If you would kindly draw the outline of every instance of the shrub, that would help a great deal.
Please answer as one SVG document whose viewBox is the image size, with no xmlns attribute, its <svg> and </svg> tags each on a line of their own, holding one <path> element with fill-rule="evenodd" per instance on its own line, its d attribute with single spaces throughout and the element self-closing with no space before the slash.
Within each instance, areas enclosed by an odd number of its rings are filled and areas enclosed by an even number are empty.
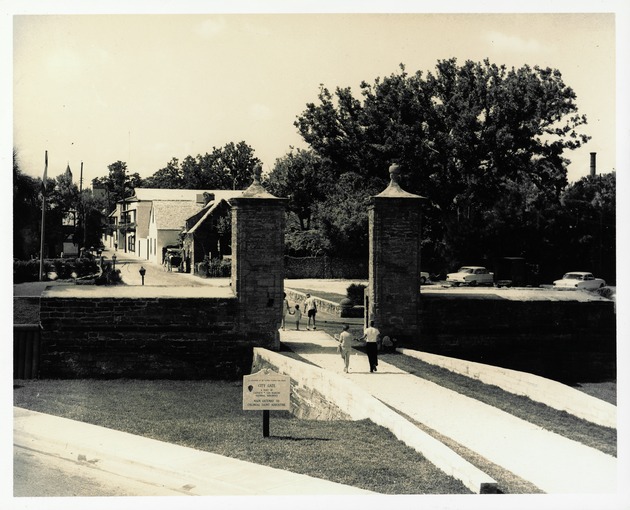
<svg viewBox="0 0 630 510">
<path fill-rule="evenodd" d="M 52 272 L 56 273 L 58 278 L 63 279 L 67 279 L 72 278 L 72 273 L 76 273 L 77 277 L 89 275 L 98 272 L 96 260 L 84 258 L 67 258 L 62 259 L 44 259 L 43 269 L 45 274 Z M 39 259 L 34 259 L 30 260 L 14 260 L 13 269 L 14 283 L 19 283 L 35 281 L 39 281 Z"/>
<path fill-rule="evenodd" d="M 609 287 L 601 287 L 603 288 L 596 289 L 594 292 L 604 298 L 614 300 L 616 296 L 615 297 L 615 292 Z"/>
<path fill-rule="evenodd" d="M 112 265 L 104 265 L 103 269 L 103 273 L 97 278 L 96 278 L 94 283 L 97 285 L 113 285 L 122 284 L 121 273 L 119 269 L 113 270 Z"/>
<path fill-rule="evenodd" d="M 210 260 L 206 262 L 207 272 L 208 277 L 227 277 L 231 276 L 231 261 L 229 260 L 215 258 Z"/>
<path fill-rule="evenodd" d="M 363 284 L 351 284 L 347 289 L 347 298 L 351 300 L 354 305 L 362 306 L 364 303 L 364 292 L 367 287 Z"/>
<path fill-rule="evenodd" d="M 203 262 L 198 263 L 197 268 L 197 274 L 204 277 L 227 277 L 231 276 L 231 260 L 227 259 L 221 259 L 215 258 L 211 259 L 206 256 Z"/>
</svg>

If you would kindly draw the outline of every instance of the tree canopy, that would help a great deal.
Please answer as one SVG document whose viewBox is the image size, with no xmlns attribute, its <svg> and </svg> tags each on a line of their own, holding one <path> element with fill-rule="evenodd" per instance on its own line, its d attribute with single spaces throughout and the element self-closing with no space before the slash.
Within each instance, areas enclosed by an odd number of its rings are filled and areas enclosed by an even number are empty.
<svg viewBox="0 0 630 510">
<path fill-rule="evenodd" d="M 564 83 L 558 70 L 526 66 L 517 69 L 493 64 L 486 60 L 458 65 L 456 59 L 438 61 L 434 72 L 408 74 L 402 64 L 399 72 L 361 85 L 361 98 L 355 98 L 350 88 L 336 88 L 334 94 L 321 85 L 317 103 L 309 103 L 294 124 L 316 155 L 329 162 L 332 175 L 337 179 L 344 174 L 351 174 L 367 188 L 386 183 L 390 164 L 396 162 L 403 167 L 403 188 L 428 198 L 424 226 L 423 264 L 437 271 L 461 263 L 486 262 L 499 255 L 524 255 L 538 251 L 536 232 L 541 222 L 537 212 L 556 204 L 567 183 L 565 151 L 579 147 L 590 138 L 580 131 L 587 119 L 578 113 L 575 92 Z M 365 222 L 355 216 L 368 214 L 364 207 L 352 214 L 352 223 L 362 229 Z M 362 189 L 355 181 L 354 189 Z"/>
<path fill-rule="evenodd" d="M 220 148 L 213 147 L 212 151 L 203 155 L 199 154 L 195 157 L 187 156 L 180 162 L 177 158 L 173 158 L 166 166 L 158 170 L 150 177 L 144 179 L 142 185 L 146 187 L 174 189 L 243 189 L 250 185 L 253 179 L 253 170 L 260 161 L 254 154 L 254 150 L 242 140 L 237 144 L 231 142 Z"/>
<path fill-rule="evenodd" d="M 105 189 L 108 212 L 114 210 L 117 202 L 123 199 L 132 196 L 135 188 L 140 186 L 143 181 L 137 172 L 132 174 L 128 175 L 127 163 L 120 161 L 120 160 L 108 165 L 108 175 L 105 177 L 96 178 L 92 180 L 92 187 Z"/>
</svg>

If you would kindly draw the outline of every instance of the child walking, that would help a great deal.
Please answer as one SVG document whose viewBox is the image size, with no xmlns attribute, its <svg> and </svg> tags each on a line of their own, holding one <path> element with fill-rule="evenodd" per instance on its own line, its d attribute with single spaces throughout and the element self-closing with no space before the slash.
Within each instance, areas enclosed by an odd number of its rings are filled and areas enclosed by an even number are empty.
<svg viewBox="0 0 630 510">
<path fill-rule="evenodd" d="M 295 309 L 292 315 L 294 315 L 296 324 L 296 330 L 300 330 L 300 322 L 302 315 L 299 304 L 295 304 Z"/>
</svg>

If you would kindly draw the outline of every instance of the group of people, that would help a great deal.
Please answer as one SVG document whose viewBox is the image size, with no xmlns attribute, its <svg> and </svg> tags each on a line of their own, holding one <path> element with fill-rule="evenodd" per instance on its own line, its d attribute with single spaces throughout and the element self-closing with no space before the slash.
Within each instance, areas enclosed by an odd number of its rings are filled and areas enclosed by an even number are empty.
<svg viewBox="0 0 630 510">
<path fill-rule="evenodd" d="M 378 364 L 378 342 L 380 335 L 380 331 L 375 327 L 373 319 L 371 320 L 368 328 L 364 329 L 364 333 L 361 338 L 355 339 L 349 331 L 349 325 L 345 324 L 341 334 L 334 336 L 340 343 L 339 348 L 344 364 L 344 372 L 349 373 L 349 367 L 352 344 L 355 341 L 364 341 L 366 345 L 366 351 L 370 368 L 370 373 L 376 372 Z"/>
<path fill-rule="evenodd" d="M 349 370 L 350 355 L 353 341 L 364 341 L 366 345 L 366 350 L 370 368 L 370 373 L 376 372 L 378 364 L 378 343 L 380 339 L 380 332 L 375 326 L 371 319 L 369 327 L 364 330 L 364 334 L 361 338 L 355 339 L 349 331 L 349 325 L 345 325 L 342 331 L 339 335 L 335 335 L 335 339 L 340 342 L 339 351 L 344 362 L 344 372 L 348 374 Z M 300 304 L 296 303 L 292 309 L 284 292 L 283 313 L 281 327 L 284 331 L 289 320 L 295 321 L 296 330 L 300 331 L 300 324 L 303 314 Z M 307 330 L 316 329 L 316 321 L 317 307 L 315 299 L 307 293 L 303 305 L 307 318 Z"/>
<path fill-rule="evenodd" d="M 281 328 L 285 331 L 287 320 L 295 320 L 296 330 L 300 330 L 300 322 L 303 314 L 299 304 L 295 304 L 293 310 L 290 306 L 285 292 L 284 297 L 282 321 Z M 303 305 L 307 316 L 307 330 L 316 329 L 316 322 L 317 306 L 314 298 L 310 294 L 306 294 L 306 298 Z"/>
</svg>

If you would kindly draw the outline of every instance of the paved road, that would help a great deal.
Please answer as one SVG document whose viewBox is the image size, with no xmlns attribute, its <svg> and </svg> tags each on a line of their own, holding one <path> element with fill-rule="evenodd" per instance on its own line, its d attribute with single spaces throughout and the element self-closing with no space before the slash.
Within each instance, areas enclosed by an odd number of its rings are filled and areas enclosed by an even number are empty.
<svg viewBox="0 0 630 510">
<path fill-rule="evenodd" d="M 85 497 L 104 496 L 134 496 L 183 495 L 162 487 L 141 482 L 128 477 L 123 477 L 96 469 L 87 462 L 73 461 L 56 456 L 14 445 L 14 480 L 13 493 L 14 497 L 68 497 L 81 496 Z"/>
</svg>

